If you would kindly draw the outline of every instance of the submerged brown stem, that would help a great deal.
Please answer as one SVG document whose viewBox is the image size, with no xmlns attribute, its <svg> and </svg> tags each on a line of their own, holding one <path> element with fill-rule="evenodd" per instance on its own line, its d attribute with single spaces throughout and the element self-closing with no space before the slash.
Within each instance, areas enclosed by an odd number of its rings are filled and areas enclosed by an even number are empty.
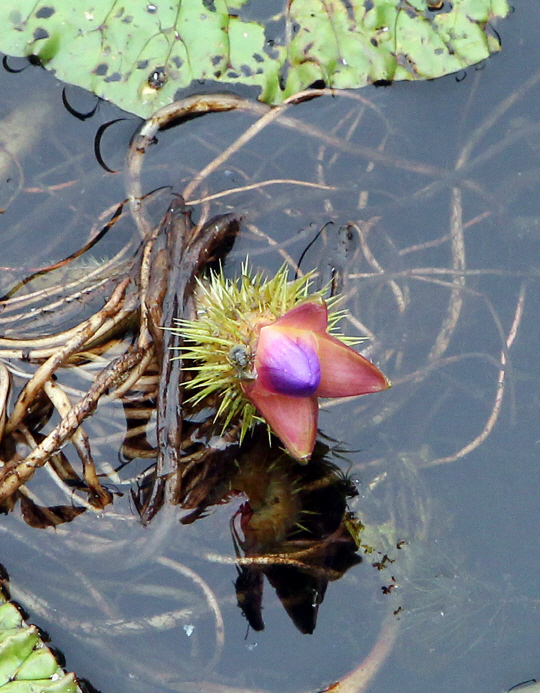
<svg viewBox="0 0 540 693">
<path fill-rule="evenodd" d="M 453 268 L 456 272 L 451 279 L 454 287 L 451 292 L 447 312 L 440 333 L 428 356 L 428 362 L 437 361 L 446 351 L 459 319 L 463 303 L 463 290 L 465 286 L 465 246 L 462 219 L 462 201 L 461 190 L 456 187 L 452 190 L 451 213 L 451 227 L 450 231 L 453 263 Z"/>
<path fill-rule="evenodd" d="M 195 114 L 239 110 L 255 114 L 260 118 L 233 143 L 197 174 L 184 190 L 183 195 L 186 201 L 207 176 L 225 162 L 245 144 L 272 122 L 315 139 L 324 144 L 343 152 L 355 154 L 369 161 L 437 178 L 449 177 L 447 170 L 415 161 L 399 158 L 380 150 L 352 142 L 347 139 L 336 136 L 298 119 L 282 114 L 292 106 L 314 98 L 339 95 L 356 100 L 359 98 L 346 91 L 329 89 L 318 90 L 308 89 L 292 96 L 273 109 L 264 104 L 248 100 L 232 94 L 213 94 L 189 96 L 160 109 L 144 123 L 140 131 L 133 137 L 127 157 L 127 187 L 130 209 L 142 238 L 149 238 L 153 226 L 142 203 L 143 197 L 141 182 L 142 163 L 148 147 L 155 143 L 158 131 Z"/>
<path fill-rule="evenodd" d="M 182 564 L 167 557 L 159 556 L 154 560 L 161 565 L 169 568 L 194 582 L 202 591 L 209 608 L 214 616 L 216 644 L 214 654 L 211 660 L 206 667 L 208 669 L 213 669 L 221 657 L 225 640 L 225 628 L 222 613 L 215 595 L 206 582 L 194 571 L 190 568 Z"/>
<path fill-rule="evenodd" d="M 324 689 L 323 693 L 362 693 L 367 690 L 372 680 L 384 664 L 393 648 L 396 641 L 399 629 L 399 622 L 395 616 L 390 615 L 385 619 L 380 630 L 378 639 L 368 656 L 362 661 L 360 665 L 350 672 L 337 682 Z"/>
<path fill-rule="evenodd" d="M 143 195 L 140 178 L 144 156 L 149 146 L 153 144 L 159 130 L 192 115 L 213 112 L 224 112 L 239 109 L 254 111 L 261 114 L 265 112 L 270 108 L 260 103 L 252 102 L 232 94 L 211 94 L 207 95 L 194 95 L 178 101 L 159 109 L 153 116 L 144 123 L 140 131 L 133 137 L 127 157 L 127 183 L 128 199 L 131 212 L 142 238 L 148 238 L 152 232 L 153 227 L 142 204 Z"/>
<path fill-rule="evenodd" d="M 502 351 L 500 360 L 501 366 L 498 374 L 496 392 L 492 409 L 484 427 L 480 434 L 457 452 L 449 456 L 438 458 L 429 462 L 429 464 L 421 466 L 435 466 L 453 462 L 463 457 L 474 450 L 485 441 L 492 431 L 498 419 L 502 405 L 505 389 L 505 385 L 508 362 L 508 352 L 512 345 L 516 337 L 523 315 L 525 300 L 525 285 L 522 285 L 519 296 L 511 328 Z"/>
</svg>

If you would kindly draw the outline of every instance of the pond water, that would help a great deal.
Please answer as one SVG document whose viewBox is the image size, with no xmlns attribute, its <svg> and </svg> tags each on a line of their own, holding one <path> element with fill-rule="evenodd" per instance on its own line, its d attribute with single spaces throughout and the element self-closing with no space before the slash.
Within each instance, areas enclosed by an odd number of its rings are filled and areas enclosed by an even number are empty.
<svg viewBox="0 0 540 693">
<path fill-rule="evenodd" d="M 234 552 L 230 523 L 242 500 L 234 499 L 187 526 L 179 523 L 180 510 L 166 507 L 149 525 L 142 527 L 130 498 L 133 479 L 147 468 L 150 460 L 135 459 L 114 477 L 115 504 L 102 513 L 85 513 L 55 529 L 35 529 L 24 523 L 19 507 L 0 519 L 0 560 L 10 574 L 12 595 L 64 653 L 69 668 L 104 692 L 319 691 L 365 663 L 366 676 L 343 680 L 345 693 L 411 691 L 498 693 L 540 675 L 540 536 L 536 521 L 540 509 L 538 328 L 540 245 L 540 79 L 535 0 L 520 0 L 511 16 L 498 26 L 504 50 L 481 67 L 434 82 L 365 89 L 352 96 L 323 97 L 294 107 L 287 114 L 307 126 L 300 132 L 275 121 L 210 176 L 191 198 L 273 179 L 317 182 L 318 188 L 279 183 L 227 195 L 211 202 L 210 214 L 233 211 L 243 217 L 240 235 L 226 262 L 226 273 L 233 277 L 245 259 L 271 274 L 286 260 L 316 274 L 321 286 L 332 276 L 346 299 L 345 332 L 372 336 L 366 352 L 394 382 L 391 390 L 373 397 L 327 404 L 320 415 L 321 440 L 331 449 L 327 457 L 349 475 L 359 492 L 348 504 L 367 527 L 363 540 L 389 561 L 378 571 L 370 554 L 327 587 L 313 635 L 300 633 L 266 580 L 263 601 L 264 631 L 249 630 L 236 602 Z M 130 139 L 140 122 L 103 102 L 85 121 L 72 116 L 62 104 L 62 86 L 44 71 L 30 67 L 20 72 L 0 71 L 0 134 L 9 155 L 1 159 L 2 294 L 39 268 L 58 262 L 84 245 L 127 195 L 122 170 Z M 168 185 L 176 192 L 255 120 L 251 114 L 232 112 L 196 118 L 163 132 L 146 156 L 142 175 L 145 193 Z M 104 302 L 100 294 L 48 313 L 38 304 L 31 317 L 0 321 L 1 337 L 31 337 L 75 325 Z M 86 425 L 97 465 L 103 470 L 119 466 L 125 419 L 120 403 L 101 406 Z M 127 213 L 79 262 L 68 281 L 82 276 L 138 238 Z M 27 486 L 44 505 L 70 504 L 41 469 Z M 73 393 L 87 385 L 88 373 L 79 368 L 58 372 L 59 381 Z M 96 102 L 70 86 L 64 97 L 80 113 L 91 112 Z M 152 202 L 151 213 L 157 222 L 171 201 L 168 188 Z M 30 366 L 8 358 L 19 389 Z M 349 149 L 322 141 L 314 129 L 351 143 Z M 95 160 L 95 139 L 100 127 L 119 119 L 100 132 L 99 153 L 109 172 Z M 68 445 L 63 452 L 75 466 L 77 457 Z M 11 71 L 25 64 L 7 59 Z M 53 415 L 44 432 L 59 421 Z"/>
</svg>

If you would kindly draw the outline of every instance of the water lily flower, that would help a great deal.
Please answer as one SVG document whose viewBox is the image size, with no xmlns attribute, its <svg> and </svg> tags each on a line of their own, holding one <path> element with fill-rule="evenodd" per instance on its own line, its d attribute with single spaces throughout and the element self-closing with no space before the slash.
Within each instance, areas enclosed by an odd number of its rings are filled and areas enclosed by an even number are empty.
<svg viewBox="0 0 540 693">
<path fill-rule="evenodd" d="M 309 294 L 310 275 L 289 283 L 287 266 L 283 266 L 273 279 L 267 280 L 261 272 L 252 276 L 246 263 L 240 280 L 227 280 L 222 273 L 212 274 L 208 280 L 199 282 L 196 296 L 197 316 L 195 320 L 182 320 L 177 329 L 184 341 L 181 358 L 194 362 L 187 368 L 196 374 L 186 384 L 186 388 L 195 392 L 189 401 L 193 404 L 201 403 L 211 396 L 218 394 L 217 418 L 222 420 L 224 429 L 234 420 L 241 421 L 241 437 L 262 417 L 292 456 L 301 461 L 307 461 L 312 453 L 316 438 L 318 417 L 318 398 L 323 397 L 344 397 L 367 394 L 386 389 L 391 385 L 379 369 L 349 346 L 337 335 L 335 326 L 341 314 L 330 311 L 337 299 L 323 300 L 321 293 Z"/>
<path fill-rule="evenodd" d="M 317 431 L 318 397 L 344 397 L 371 393 L 386 389 L 390 384 L 381 371 L 361 355 L 328 332 L 328 311 L 325 303 L 310 301 L 299 305 L 271 324 L 261 328 L 255 354 L 254 369 L 257 377 L 253 381 L 241 384 L 246 396 L 252 402 L 292 455 L 300 460 L 308 459 L 313 450 Z"/>
</svg>

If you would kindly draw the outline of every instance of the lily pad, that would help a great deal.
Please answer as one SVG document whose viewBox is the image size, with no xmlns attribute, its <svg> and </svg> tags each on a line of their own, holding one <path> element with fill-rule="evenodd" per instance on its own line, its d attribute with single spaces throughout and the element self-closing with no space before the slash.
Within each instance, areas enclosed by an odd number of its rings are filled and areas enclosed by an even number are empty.
<svg viewBox="0 0 540 693">
<path fill-rule="evenodd" d="M 27 625 L 16 607 L 11 603 L 6 601 L 0 591 L 0 693 L 82 693 L 73 674 L 67 674 L 59 665 L 51 650 L 43 643 L 36 627 Z"/>
<path fill-rule="evenodd" d="M 275 105 L 288 96 L 315 83 L 338 88 L 355 88 L 379 81 L 430 79 L 457 71 L 483 60 L 501 47 L 497 36 L 490 27 L 493 20 L 509 13 L 507 0 L 316 0 L 289 0 L 286 15 L 268 18 L 272 27 L 283 26 L 282 35 L 269 39 L 266 25 L 241 16 L 244 0 L 163 0 L 136 2 L 125 0 L 5 0 L 0 5 L 0 51 L 12 56 L 35 56 L 62 81 L 79 85 L 133 113 L 147 117 L 158 108 L 174 101 L 193 81 L 257 86 L 259 99 Z"/>
</svg>

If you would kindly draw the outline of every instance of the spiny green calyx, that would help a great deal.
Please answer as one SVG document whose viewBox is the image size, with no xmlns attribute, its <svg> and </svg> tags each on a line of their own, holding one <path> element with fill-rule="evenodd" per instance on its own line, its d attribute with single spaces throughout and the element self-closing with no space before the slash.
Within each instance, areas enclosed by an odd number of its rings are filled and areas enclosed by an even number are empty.
<svg viewBox="0 0 540 693">
<path fill-rule="evenodd" d="M 186 384 L 186 388 L 194 392 L 189 402 L 196 405 L 211 395 L 220 395 L 220 401 L 215 418 L 222 420 L 224 429 L 232 420 L 240 420 L 242 438 L 256 421 L 260 421 L 254 406 L 246 397 L 242 385 L 253 381 L 256 377 L 253 365 L 261 328 L 274 322 L 293 308 L 307 301 L 324 303 L 322 292 L 309 293 L 312 274 L 288 282 L 288 267 L 284 264 L 273 278 L 268 280 L 261 271 L 253 274 L 247 262 L 242 266 L 242 277 L 231 280 L 226 279 L 222 271 L 198 281 L 195 297 L 196 319 L 178 321 L 178 327 L 173 329 L 182 335 L 184 341 L 181 358 L 194 363 L 186 368 L 196 373 Z M 335 336 L 335 326 L 343 313 L 334 311 L 329 315 L 328 328 Z M 339 301 L 338 296 L 326 301 L 327 306 L 332 307 Z"/>
</svg>

